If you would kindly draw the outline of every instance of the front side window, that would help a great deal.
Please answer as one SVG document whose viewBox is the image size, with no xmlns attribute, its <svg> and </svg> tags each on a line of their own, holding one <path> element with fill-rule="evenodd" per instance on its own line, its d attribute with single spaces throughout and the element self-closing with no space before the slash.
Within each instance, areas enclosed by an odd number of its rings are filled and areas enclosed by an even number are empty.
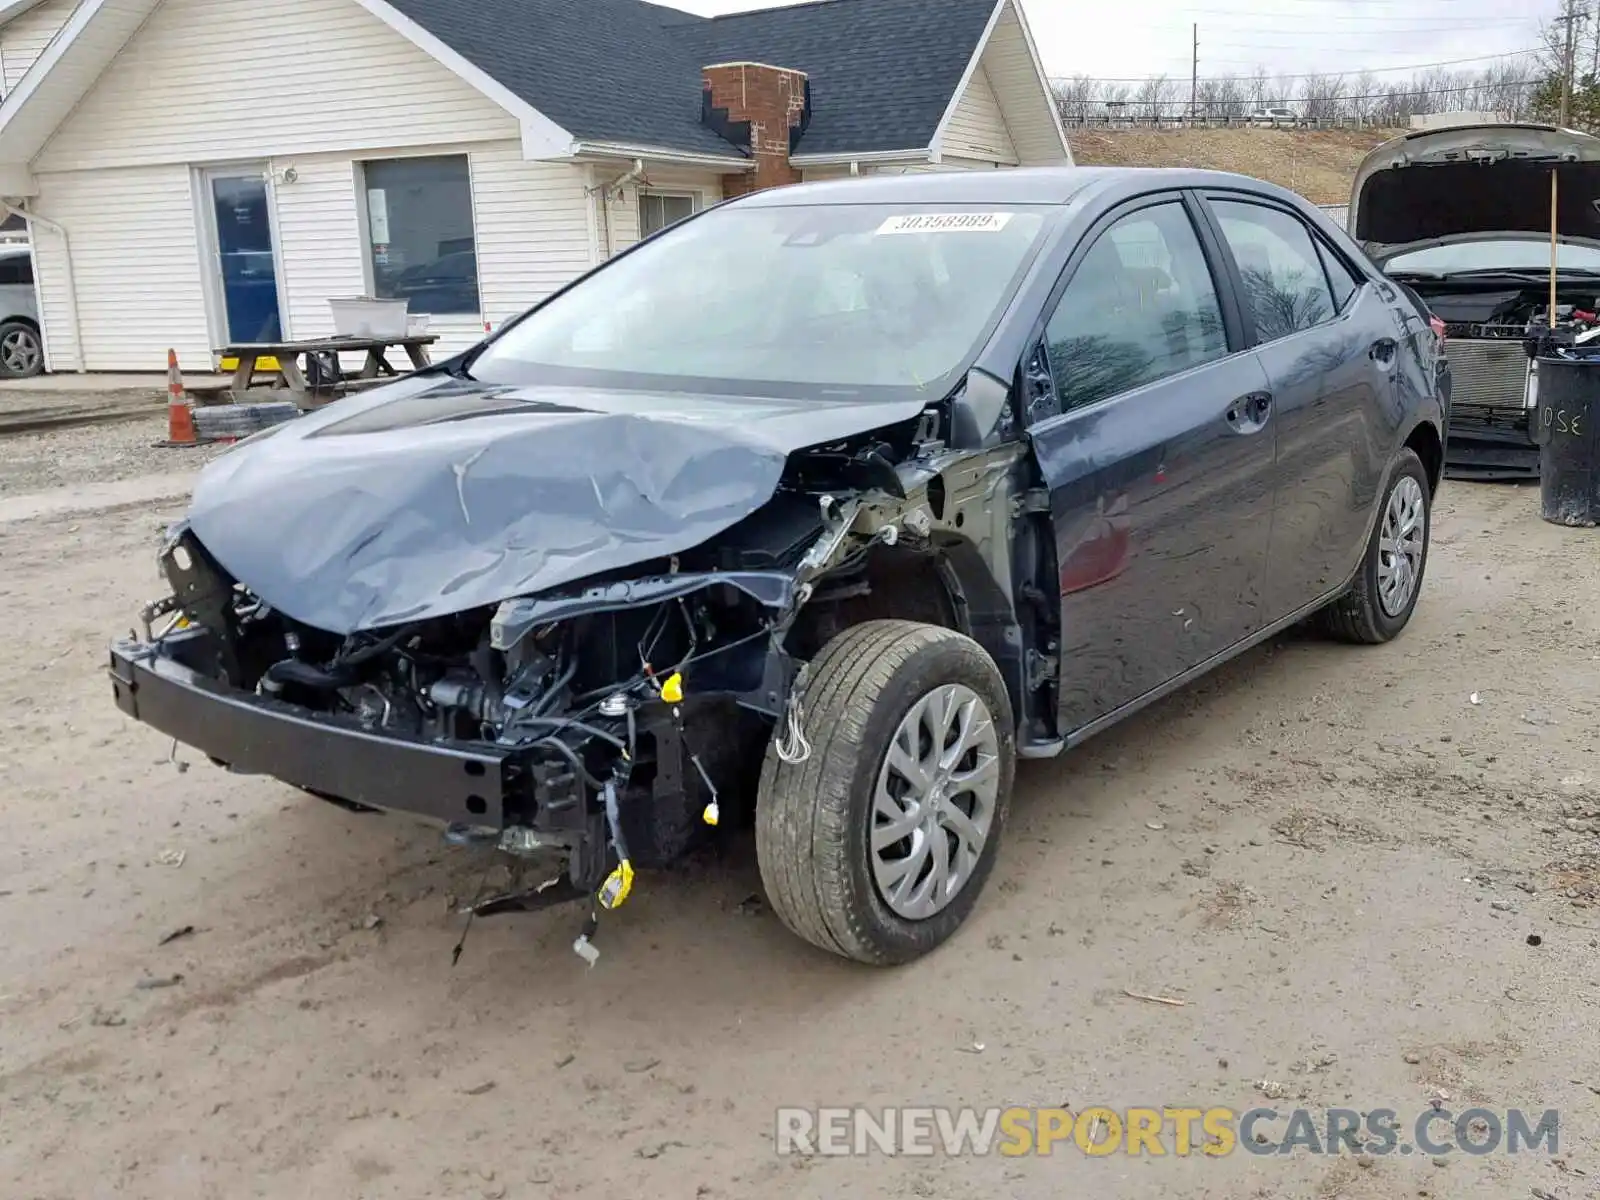
<svg viewBox="0 0 1600 1200">
<path fill-rule="evenodd" d="M 698 209 L 698 197 L 691 194 L 673 194 L 650 192 L 639 192 L 639 218 L 641 238 L 649 236 L 692 215 Z"/>
<path fill-rule="evenodd" d="M 708 212 L 619 257 L 505 330 L 469 366 L 475 378 L 512 383 L 552 380 L 584 384 L 732 391 L 758 383 L 803 389 L 824 398 L 853 398 L 873 389 L 918 390 L 947 387 L 955 371 L 964 371 L 1010 299 L 1055 209 L 1049 206 L 847 204 L 729 207 Z"/>
<path fill-rule="evenodd" d="M 408 312 L 434 314 L 477 314 L 480 310 L 469 165 L 466 155 L 368 161 L 362 167 L 367 223 L 368 258 L 376 297 L 408 300 Z"/>
<path fill-rule="evenodd" d="M 1189 217 L 1181 203 L 1171 202 L 1140 210 L 1120 219 L 1102 234 L 1078 266 L 1046 328 L 1048 360 L 1063 412 L 1151 383 L 1227 355 L 1227 341 L 1214 281 Z"/>
<path fill-rule="evenodd" d="M 1258 339 L 1268 342 L 1310 328 L 1332 318 L 1337 310 L 1327 277 L 1308 229 L 1296 218 L 1282 210 L 1245 202 L 1213 200 L 1212 204 L 1239 269 L 1247 303 L 1254 316 Z"/>
</svg>

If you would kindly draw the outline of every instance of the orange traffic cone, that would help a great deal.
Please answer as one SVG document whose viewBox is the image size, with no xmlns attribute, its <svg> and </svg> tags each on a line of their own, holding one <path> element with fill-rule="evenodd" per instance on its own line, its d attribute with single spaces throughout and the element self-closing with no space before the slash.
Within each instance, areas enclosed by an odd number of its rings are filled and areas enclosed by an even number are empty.
<svg viewBox="0 0 1600 1200">
<path fill-rule="evenodd" d="M 193 446 L 199 444 L 192 409 L 185 390 L 175 350 L 169 348 L 168 359 L 168 382 L 169 402 L 168 407 L 169 429 L 168 439 L 160 444 L 164 446 Z"/>
</svg>

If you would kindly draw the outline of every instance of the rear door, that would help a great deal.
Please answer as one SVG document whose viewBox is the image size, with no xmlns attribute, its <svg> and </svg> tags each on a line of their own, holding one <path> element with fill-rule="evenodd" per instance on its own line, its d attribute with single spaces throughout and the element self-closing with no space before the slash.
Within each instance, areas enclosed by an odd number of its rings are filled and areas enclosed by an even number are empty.
<svg viewBox="0 0 1600 1200">
<path fill-rule="evenodd" d="M 1029 434 L 1050 495 L 1062 604 L 1061 730 L 1078 730 L 1205 662 L 1260 627 L 1262 588 L 1271 515 L 1275 419 L 1264 370 L 1245 347 L 1234 296 L 1218 284 L 1220 255 L 1192 198 L 1165 192 L 1126 205 L 1103 218 L 1074 254 L 1041 317 L 1042 335 L 1027 364 Z"/>
<path fill-rule="evenodd" d="M 1267 620 L 1281 619 L 1341 586 L 1361 556 L 1370 514 L 1382 481 L 1399 407 L 1395 376 L 1403 354 L 1392 302 L 1290 209 L 1261 198 L 1226 192 L 1209 194 L 1206 201 L 1237 274 L 1247 328 L 1269 378 L 1278 417 L 1276 500 L 1268 552 Z"/>
</svg>

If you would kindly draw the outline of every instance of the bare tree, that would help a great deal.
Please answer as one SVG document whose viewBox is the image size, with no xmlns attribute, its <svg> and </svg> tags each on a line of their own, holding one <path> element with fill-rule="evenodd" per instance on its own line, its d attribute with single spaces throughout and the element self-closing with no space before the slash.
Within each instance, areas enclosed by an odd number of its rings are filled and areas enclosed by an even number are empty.
<svg viewBox="0 0 1600 1200">
<path fill-rule="evenodd" d="M 1211 120 L 1233 120 L 1251 109 L 1290 103 L 1312 119 L 1401 127 L 1420 114 L 1456 111 L 1489 111 L 1517 118 L 1553 115 L 1552 74 L 1521 59 L 1501 61 L 1479 71 L 1434 68 L 1401 80 L 1367 71 L 1355 76 L 1323 75 L 1272 78 L 1259 66 L 1248 76 L 1217 75 L 1198 81 L 1199 116 Z M 1187 107 L 1188 87 L 1159 74 L 1132 86 L 1080 76 L 1052 83 L 1064 120 L 1077 125 L 1125 116 L 1144 121 L 1170 118 Z M 1600 81 L 1585 71 L 1577 83 L 1574 121 L 1600 128 Z"/>
<path fill-rule="evenodd" d="M 1265 67 L 1257 65 L 1248 80 L 1246 86 L 1249 104 L 1253 109 L 1260 109 L 1267 105 L 1270 87 L 1268 74 Z"/>
<path fill-rule="evenodd" d="M 1086 75 L 1077 75 L 1070 78 L 1053 81 L 1053 90 L 1058 108 L 1065 123 L 1075 125 L 1086 125 L 1097 106 L 1097 102 L 1102 90 L 1102 85 Z"/>
<path fill-rule="evenodd" d="M 1226 76 L 1199 80 L 1198 86 L 1199 115 L 1211 121 L 1234 121 L 1245 115 L 1247 105 L 1244 85 L 1237 77 Z"/>
<path fill-rule="evenodd" d="M 1176 94 L 1175 84 L 1165 75 L 1155 75 L 1138 84 L 1133 94 L 1133 102 L 1136 116 L 1152 120 L 1158 120 L 1166 116 Z"/>
<path fill-rule="evenodd" d="M 1343 116 L 1345 81 L 1342 75 L 1315 75 L 1307 75 L 1301 82 L 1300 96 L 1304 103 L 1304 117 L 1314 120 L 1332 120 Z"/>
<path fill-rule="evenodd" d="M 1363 71 L 1352 79 L 1347 103 L 1346 114 L 1362 123 L 1370 123 L 1377 101 L 1378 85 L 1376 75 L 1370 71 Z"/>
</svg>

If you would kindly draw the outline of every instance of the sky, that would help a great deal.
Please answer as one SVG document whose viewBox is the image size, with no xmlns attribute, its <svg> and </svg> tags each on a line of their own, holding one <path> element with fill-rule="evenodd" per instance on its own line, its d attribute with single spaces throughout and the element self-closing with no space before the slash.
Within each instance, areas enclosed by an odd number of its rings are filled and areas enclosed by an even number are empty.
<svg viewBox="0 0 1600 1200">
<path fill-rule="evenodd" d="M 1473 70 L 1494 64 L 1490 57 L 1531 49 L 1538 43 L 1541 23 L 1558 12 L 1558 0 L 1536 0 L 1525 6 L 1498 0 L 1283 0 L 1253 4 L 1243 0 L 1146 0 L 1136 5 L 1110 5 L 1081 0 L 1021 0 L 1048 74 L 1137 79 L 1160 73 L 1188 79 L 1194 23 L 1199 25 L 1201 75 L 1250 74 L 1258 63 L 1274 75 L 1349 74 L 1369 70 L 1402 79 L 1412 66 L 1473 58 L 1448 69 Z M 768 6 L 755 0 L 664 0 L 673 6 L 707 16 Z"/>
</svg>

